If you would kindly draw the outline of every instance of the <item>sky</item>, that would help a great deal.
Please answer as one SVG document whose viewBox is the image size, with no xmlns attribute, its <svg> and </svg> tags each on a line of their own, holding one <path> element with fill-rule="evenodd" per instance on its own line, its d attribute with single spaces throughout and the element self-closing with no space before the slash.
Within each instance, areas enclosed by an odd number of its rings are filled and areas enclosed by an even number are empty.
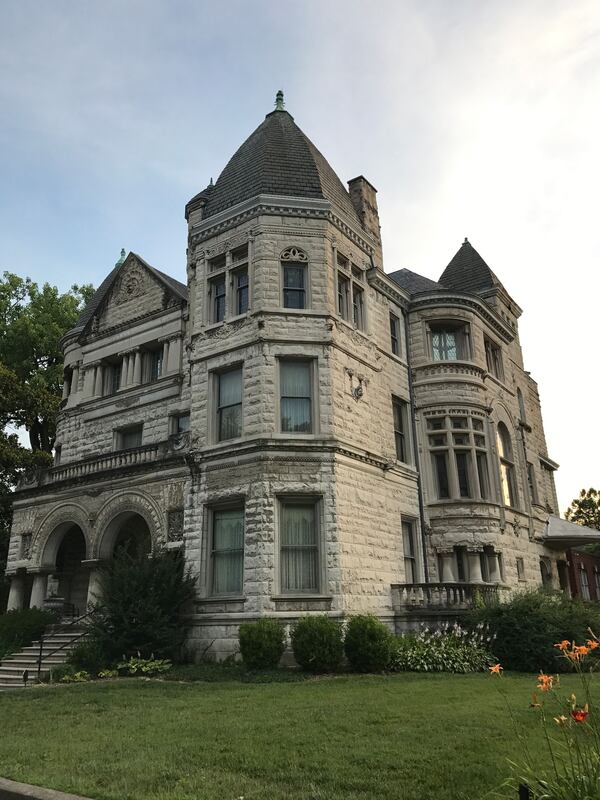
<svg viewBox="0 0 600 800">
<path fill-rule="evenodd" d="M 0 0 L 0 268 L 66 289 L 73 283 L 100 283 L 125 247 L 177 278 L 185 280 L 185 202 L 221 172 L 230 156 L 272 109 L 276 90 L 284 89 L 287 109 L 344 181 L 362 174 L 377 187 L 386 272 L 405 267 L 437 280 L 466 235 L 524 311 L 519 324 L 526 368 L 539 383 L 549 455 L 561 464 L 556 478 L 561 512 L 581 488 L 599 485 L 600 432 L 594 416 L 598 394 L 596 322 L 598 313 L 600 232 L 598 194 L 600 183 L 600 4 L 595 0 L 370 0 L 229 0 L 220 4 L 203 0 Z"/>
</svg>

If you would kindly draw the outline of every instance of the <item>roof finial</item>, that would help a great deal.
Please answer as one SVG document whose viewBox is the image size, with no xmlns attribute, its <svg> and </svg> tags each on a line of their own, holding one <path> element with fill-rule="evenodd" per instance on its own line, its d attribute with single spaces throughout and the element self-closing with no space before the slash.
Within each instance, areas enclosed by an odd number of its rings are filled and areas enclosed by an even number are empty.
<svg viewBox="0 0 600 800">
<path fill-rule="evenodd" d="M 121 251 L 119 260 L 116 262 L 115 266 L 117 267 L 122 265 L 126 259 L 126 253 L 124 248 L 122 248 Z"/>
<path fill-rule="evenodd" d="M 284 95 L 281 89 L 276 93 L 275 110 L 278 111 L 284 111 Z"/>
<path fill-rule="evenodd" d="M 211 186 L 215 185 L 213 183 L 213 177 L 211 177 L 210 180 L 209 186 L 213 187 Z"/>
<path fill-rule="evenodd" d="M 468 239 L 466 236 L 463 243 L 463 245 L 465 244 L 469 244 Z"/>
</svg>

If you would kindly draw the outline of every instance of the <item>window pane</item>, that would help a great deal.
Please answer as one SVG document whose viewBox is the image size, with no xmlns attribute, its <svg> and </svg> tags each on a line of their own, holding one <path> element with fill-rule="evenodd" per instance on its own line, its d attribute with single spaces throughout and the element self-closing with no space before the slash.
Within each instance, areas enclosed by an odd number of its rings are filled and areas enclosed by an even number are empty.
<svg viewBox="0 0 600 800">
<path fill-rule="evenodd" d="M 403 462 L 407 462 L 406 441 L 406 402 L 394 398 L 393 403 L 394 429 L 395 437 L 396 455 L 398 459 Z"/>
<path fill-rule="evenodd" d="M 213 322 L 219 322 L 225 319 L 225 302 L 226 298 L 225 279 L 223 278 L 213 284 L 214 299 L 213 316 Z"/>
<path fill-rule="evenodd" d="M 242 435 L 242 411 L 241 404 L 225 407 L 219 410 L 219 441 L 222 441 L 238 437 Z"/>
<path fill-rule="evenodd" d="M 432 347 L 434 360 L 456 360 L 458 356 L 457 341 L 456 333 L 453 331 L 440 330 L 432 332 Z"/>
<path fill-rule="evenodd" d="M 456 456 L 456 461 L 458 481 L 460 496 L 463 497 L 470 497 L 469 472 L 469 467 L 468 462 L 469 454 L 465 452 L 458 452 L 454 455 Z"/>
<path fill-rule="evenodd" d="M 142 442 L 142 427 L 140 426 L 132 429 L 121 431 L 121 445 L 122 449 L 128 449 L 141 446 Z"/>
<path fill-rule="evenodd" d="M 392 353 L 399 356 L 399 322 L 398 318 L 394 315 L 390 313 L 390 325 L 391 347 Z"/>
<path fill-rule="evenodd" d="M 176 416 L 176 432 L 179 433 L 189 431 L 190 427 L 190 418 L 189 414 L 184 414 Z"/>
<path fill-rule="evenodd" d="M 357 328 L 362 329 L 364 324 L 363 309 L 363 291 L 354 284 L 353 287 L 353 321 Z"/>
<path fill-rule="evenodd" d="M 433 455 L 435 471 L 437 480 L 438 498 L 442 499 L 450 497 L 449 488 L 447 464 L 446 453 L 437 453 Z"/>
<path fill-rule="evenodd" d="M 284 287 L 287 289 L 304 289 L 305 287 L 304 283 L 305 269 L 303 266 L 295 265 L 286 265 L 284 268 Z"/>
<path fill-rule="evenodd" d="M 489 479 L 487 461 L 487 456 L 483 453 L 478 453 L 476 457 L 480 495 L 482 499 L 488 499 L 489 495 Z"/>
<path fill-rule="evenodd" d="M 238 593 L 242 592 L 243 566 L 244 526 L 244 509 L 233 509 L 213 512 L 213 547 L 212 551 L 213 569 L 212 591 L 216 594 L 225 593 Z"/>
<path fill-rule="evenodd" d="M 311 432 L 312 426 L 311 377 L 311 369 L 312 365 L 308 362 L 297 361 L 282 361 L 280 365 L 281 397 L 281 431 L 286 432 Z"/>
<path fill-rule="evenodd" d="M 219 374 L 219 406 L 226 406 L 241 403 L 242 399 L 242 390 L 241 385 L 242 369 L 236 369 Z"/>
<path fill-rule="evenodd" d="M 237 273 L 236 278 L 236 313 L 239 314 L 246 313 L 249 306 L 248 301 L 249 293 L 248 295 L 249 288 L 248 273 L 245 271 Z"/>
<path fill-rule="evenodd" d="M 242 435 L 242 369 L 236 369 L 218 375 L 218 437 L 219 441 L 236 438 Z"/>
<path fill-rule="evenodd" d="M 348 308 L 349 286 L 349 282 L 345 277 L 338 276 L 338 312 L 343 319 L 348 320 Z"/>
<path fill-rule="evenodd" d="M 295 591 L 306 592 L 318 590 L 318 556 L 316 518 L 316 508 L 314 504 L 306 505 L 285 503 L 282 508 L 281 543 L 281 585 L 282 591 Z"/>
</svg>

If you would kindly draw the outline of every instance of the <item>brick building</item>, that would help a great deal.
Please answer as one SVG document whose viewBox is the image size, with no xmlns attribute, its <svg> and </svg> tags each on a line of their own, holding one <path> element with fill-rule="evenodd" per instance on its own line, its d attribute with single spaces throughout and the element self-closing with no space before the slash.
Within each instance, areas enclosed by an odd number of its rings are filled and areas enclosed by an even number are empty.
<svg viewBox="0 0 600 800">
<path fill-rule="evenodd" d="M 65 341 L 65 391 L 58 424 L 55 465 L 18 488 L 7 572 L 12 576 L 9 608 L 39 605 L 52 596 L 82 612 L 97 593 L 97 570 L 119 548 L 181 547 L 198 581 L 191 642 L 223 656 L 235 648 L 238 623 L 266 615 L 289 621 L 311 611 L 339 616 L 370 611 L 398 630 L 463 609 L 474 598 L 541 584 L 569 588 L 565 550 L 576 536 L 598 536 L 559 519 L 553 474 L 558 465 L 548 456 L 536 383 L 524 368 L 518 329 L 520 308 L 472 245 L 465 240 L 436 283 L 407 270 L 385 272 L 375 189 L 362 175 L 344 185 L 286 110 L 280 94 L 275 109 L 239 148 L 216 181 L 190 200 L 185 211 L 188 228 L 187 285 L 170 278 L 133 253 L 122 255 Z"/>
</svg>

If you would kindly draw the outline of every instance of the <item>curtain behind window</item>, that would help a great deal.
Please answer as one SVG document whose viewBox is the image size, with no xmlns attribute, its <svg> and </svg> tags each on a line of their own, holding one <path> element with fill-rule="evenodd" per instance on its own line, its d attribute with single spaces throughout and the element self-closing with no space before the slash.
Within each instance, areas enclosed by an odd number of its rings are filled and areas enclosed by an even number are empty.
<svg viewBox="0 0 600 800">
<path fill-rule="evenodd" d="M 236 369 L 219 375 L 219 441 L 241 436 L 242 432 L 242 369 Z"/>
<path fill-rule="evenodd" d="M 311 397 L 311 362 L 295 361 L 281 362 L 280 378 L 281 382 L 281 430 L 285 432 L 311 432 L 312 428 Z"/>
<path fill-rule="evenodd" d="M 316 522 L 316 508 L 314 504 L 307 505 L 291 504 L 286 503 L 282 508 L 281 543 L 281 587 L 283 591 L 314 592 L 318 590 L 318 552 Z"/>
<path fill-rule="evenodd" d="M 213 594 L 229 594 L 242 592 L 243 570 L 244 522 L 244 509 L 239 509 L 213 511 L 213 542 L 212 561 L 213 565 L 212 588 Z"/>
</svg>

